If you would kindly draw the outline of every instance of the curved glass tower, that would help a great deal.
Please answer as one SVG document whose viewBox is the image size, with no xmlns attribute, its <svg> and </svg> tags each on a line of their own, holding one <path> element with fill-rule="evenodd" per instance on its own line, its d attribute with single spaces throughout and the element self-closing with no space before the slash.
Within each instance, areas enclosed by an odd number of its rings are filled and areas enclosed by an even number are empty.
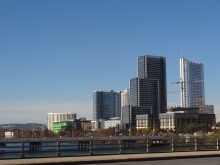
<svg viewBox="0 0 220 165">
<path fill-rule="evenodd" d="M 181 107 L 198 107 L 203 106 L 205 105 L 205 101 L 204 82 L 204 69 L 203 64 L 198 62 L 194 62 L 187 60 L 182 57 L 180 59 L 180 77 L 181 97 Z"/>
</svg>

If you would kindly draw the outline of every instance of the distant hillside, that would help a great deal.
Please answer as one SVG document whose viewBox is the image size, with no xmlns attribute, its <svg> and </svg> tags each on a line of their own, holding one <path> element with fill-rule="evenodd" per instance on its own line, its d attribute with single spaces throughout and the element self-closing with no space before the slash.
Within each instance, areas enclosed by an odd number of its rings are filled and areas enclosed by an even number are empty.
<svg viewBox="0 0 220 165">
<path fill-rule="evenodd" d="M 15 123 L 12 123 L 8 124 L 0 124 L 0 129 L 5 129 L 9 130 L 18 129 L 22 130 L 20 129 L 26 129 L 24 130 L 29 129 L 33 129 L 38 130 L 36 129 L 43 127 L 41 126 L 45 126 L 45 124 L 33 123 L 27 123 L 23 124 Z"/>
</svg>

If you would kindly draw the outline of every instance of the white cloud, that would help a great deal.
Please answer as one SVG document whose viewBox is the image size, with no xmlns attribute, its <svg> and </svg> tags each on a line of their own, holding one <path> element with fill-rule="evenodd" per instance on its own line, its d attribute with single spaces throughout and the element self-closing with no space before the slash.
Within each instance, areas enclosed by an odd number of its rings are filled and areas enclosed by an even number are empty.
<svg viewBox="0 0 220 165">
<path fill-rule="evenodd" d="M 72 101 L 62 102 L 35 102 L 15 101 L 10 101 L 6 102 L 0 102 L 0 113 L 1 111 L 0 120 L 0 124 L 15 123 L 41 123 L 46 124 L 47 122 L 47 113 L 52 112 L 72 112 L 77 113 L 77 117 L 85 117 L 88 119 L 92 119 L 92 111 L 93 113 L 92 105 L 92 101 L 90 102 L 76 102 Z"/>
</svg>

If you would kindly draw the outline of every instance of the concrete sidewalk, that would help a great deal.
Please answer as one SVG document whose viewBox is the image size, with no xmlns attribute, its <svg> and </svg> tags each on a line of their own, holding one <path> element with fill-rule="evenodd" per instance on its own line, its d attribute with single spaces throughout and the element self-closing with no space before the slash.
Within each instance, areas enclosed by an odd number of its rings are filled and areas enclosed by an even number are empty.
<svg viewBox="0 0 220 165">
<path fill-rule="evenodd" d="M 44 158 L 36 158 L 16 159 L 10 159 L 0 160 L 0 165 L 46 165 L 50 164 L 59 165 L 87 164 L 100 163 L 109 163 L 118 162 L 137 161 L 158 160 L 179 159 L 190 158 L 194 158 L 215 157 L 219 157 L 220 155 L 220 151 L 197 151 L 193 152 L 181 152 L 161 153 L 156 153 L 136 154 L 128 154 L 114 155 L 90 156 L 70 157 L 64 157 Z"/>
</svg>

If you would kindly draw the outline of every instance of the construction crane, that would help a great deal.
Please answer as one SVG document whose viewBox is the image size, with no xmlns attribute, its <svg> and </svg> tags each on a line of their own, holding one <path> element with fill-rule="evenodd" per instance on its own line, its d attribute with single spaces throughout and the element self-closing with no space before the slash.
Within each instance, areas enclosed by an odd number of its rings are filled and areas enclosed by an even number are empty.
<svg viewBox="0 0 220 165">
<path fill-rule="evenodd" d="M 190 83 L 190 82 L 187 82 L 181 81 L 179 82 L 170 82 L 167 84 L 181 84 L 181 90 L 183 93 L 183 84 L 186 83 Z M 203 82 L 203 80 L 194 80 L 196 81 L 192 81 L 191 83 L 201 82 Z"/>
<path fill-rule="evenodd" d="M 173 91 L 167 91 L 167 93 L 173 93 L 180 92 L 180 90 L 177 90 Z"/>
<path fill-rule="evenodd" d="M 183 93 L 184 89 L 183 84 L 187 82 L 181 81 L 181 77 L 180 79 L 180 82 L 170 82 L 167 84 L 181 84 L 181 100 L 182 98 L 181 103 L 183 103 Z M 185 108 L 187 106 L 185 105 L 184 105 Z M 186 104 L 186 100 L 185 103 Z"/>
<path fill-rule="evenodd" d="M 177 84 L 190 83 L 188 82 L 181 81 L 179 82 L 170 82 L 167 84 Z M 199 82 L 203 82 L 203 80 L 196 80 L 191 83 Z"/>
<path fill-rule="evenodd" d="M 186 91 L 185 87 L 185 83 L 190 83 L 203 82 L 203 80 L 199 80 L 195 79 L 197 80 L 191 82 L 187 82 L 181 81 L 181 77 L 180 80 L 180 82 L 170 82 L 167 84 L 181 84 L 181 103 L 184 103 L 185 105 L 181 105 L 184 107 L 186 107 L 186 99 L 185 101 L 183 101 L 184 97 L 183 98 L 184 92 L 185 91 Z"/>
</svg>

